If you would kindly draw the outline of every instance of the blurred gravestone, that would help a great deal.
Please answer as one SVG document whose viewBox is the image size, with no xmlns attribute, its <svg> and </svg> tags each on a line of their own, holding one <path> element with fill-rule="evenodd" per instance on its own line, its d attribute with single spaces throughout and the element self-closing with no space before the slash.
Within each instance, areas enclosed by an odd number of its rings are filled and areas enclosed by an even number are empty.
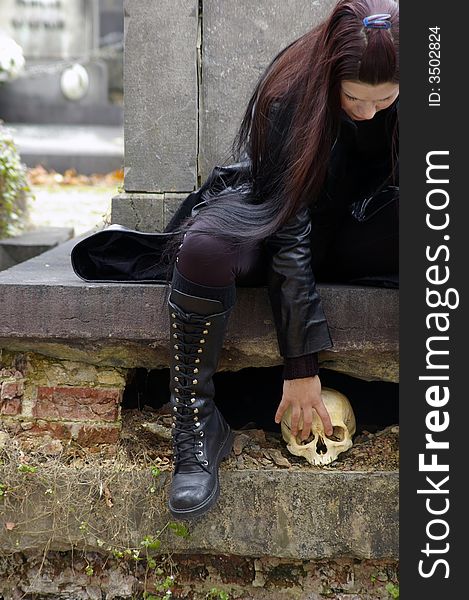
<svg viewBox="0 0 469 600">
<path fill-rule="evenodd" d="M 29 59 L 39 59 L 49 58 L 58 59 L 79 57 L 96 47 L 97 40 L 96 3 L 83 0 L 2 0 L 2 9 L 0 15 L 0 28 L 22 46 L 25 57 Z"/>
<path fill-rule="evenodd" d="M 93 58 L 99 45 L 99 16 L 98 3 L 94 0 L 3 0 L 0 15 L 0 28 L 23 48 L 27 69 L 25 76 L 0 87 L 0 118 L 11 123 L 29 123 L 96 124 L 101 125 L 120 124 L 122 120 L 122 108 L 108 103 L 108 76 L 106 64 L 101 60 Z"/>
</svg>

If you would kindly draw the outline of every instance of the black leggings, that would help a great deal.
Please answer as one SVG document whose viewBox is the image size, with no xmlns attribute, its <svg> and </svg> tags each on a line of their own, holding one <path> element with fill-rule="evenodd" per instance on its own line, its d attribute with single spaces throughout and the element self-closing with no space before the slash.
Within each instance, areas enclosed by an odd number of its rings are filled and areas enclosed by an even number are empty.
<svg viewBox="0 0 469 600">
<path fill-rule="evenodd" d="M 397 202 L 387 206 L 366 222 L 358 222 L 351 217 L 346 218 L 335 235 L 335 239 L 322 264 L 315 269 L 315 274 L 318 281 L 322 281 L 391 287 L 398 287 L 398 247 L 399 243 Z M 187 279 L 197 284 L 211 287 L 228 286 L 234 283 L 241 287 L 266 285 L 268 259 L 263 243 L 237 246 L 222 238 L 207 233 L 193 232 L 189 229 L 178 252 L 177 265 L 179 272 Z"/>
</svg>

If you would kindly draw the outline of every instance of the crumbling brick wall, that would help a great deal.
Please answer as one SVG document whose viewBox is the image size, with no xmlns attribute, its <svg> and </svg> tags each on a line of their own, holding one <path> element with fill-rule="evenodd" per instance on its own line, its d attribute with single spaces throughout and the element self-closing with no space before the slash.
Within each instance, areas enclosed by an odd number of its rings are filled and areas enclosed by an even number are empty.
<svg viewBox="0 0 469 600">
<path fill-rule="evenodd" d="M 63 442 L 72 441 L 84 447 L 96 447 L 104 444 L 113 446 L 118 442 L 121 425 L 121 402 L 126 382 L 127 370 L 106 366 L 98 366 L 70 360 L 63 360 L 33 353 L 2 353 L 0 365 L 0 425 L 2 429 L 21 441 L 22 445 L 27 449 L 37 445 L 51 443 L 59 448 Z"/>
</svg>

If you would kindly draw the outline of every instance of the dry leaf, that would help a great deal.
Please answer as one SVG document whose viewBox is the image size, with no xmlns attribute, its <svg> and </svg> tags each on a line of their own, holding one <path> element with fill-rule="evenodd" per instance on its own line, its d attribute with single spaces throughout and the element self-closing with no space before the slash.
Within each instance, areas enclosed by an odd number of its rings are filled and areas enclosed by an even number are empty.
<svg viewBox="0 0 469 600">
<path fill-rule="evenodd" d="M 236 456 L 239 456 L 242 452 L 245 447 L 250 443 L 250 439 L 246 434 L 242 433 L 235 437 L 233 445 L 233 450 Z"/>
<path fill-rule="evenodd" d="M 270 456 L 277 466 L 287 467 L 291 467 L 291 463 L 288 460 L 288 459 L 283 456 L 279 450 L 273 449 L 269 449 L 269 452 Z"/>
<path fill-rule="evenodd" d="M 244 430 L 243 434 L 246 434 L 250 438 L 260 444 L 262 444 L 266 442 L 266 436 L 264 431 L 260 429 L 250 429 L 248 430 Z"/>
<path fill-rule="evenodd" d="M 168 440 L 172 440 L 172 430 L 169 428 L 159 424 L 160 423 L 148 422 L 144 422 L 141 426 L 157 436 L 162 439 Z"/>
<path fill-rule="evenodd" d="M 107 485 L 108 484 L 104 484 L 103 489 L 105 501 L 106 505 L 110 508 L 112 508 L 113 504 L 111 493 Z"/>
</svg>

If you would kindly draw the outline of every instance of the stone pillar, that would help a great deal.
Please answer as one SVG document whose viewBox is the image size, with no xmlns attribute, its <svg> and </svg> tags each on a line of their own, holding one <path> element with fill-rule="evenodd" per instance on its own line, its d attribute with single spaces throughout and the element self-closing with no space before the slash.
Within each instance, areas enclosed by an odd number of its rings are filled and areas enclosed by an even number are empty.
<svg viewBox="0 0 469 600">
<path fill-rule="evenodd" d="M 313 2 L 309 0 L 259 0 L 255 3 L 248 0 L 176 0 L 155 3 L 150 0 L 128 0 L 125 5 L 125 50 L 124 73 L 125 117 L 125 192 L 113 199 L 112 222 L 143 231 L 161 231 L 183 198 L 203 181 L 214 165 L 229 159 L 228 154 L 250 94 L 262 72 L 276 54 L 289 43 L 310 29 L 327 15 L 336 0 Z"/>
<path fill-rule="evenodd" d="M 228 0 L 204 0 L 202 67 L 202 84 L 199 90 L 201 108 L 200 113 L 199 166 L 201 179 L 206 177 L 212 168 L 228 154 L 253 89 L 267 66 L 280 50 L 322 21 L 337 0 L 322 0 L 316 3 L 309 0 L 260 0 L 253 2 L 246 0 L 235 2 Z"/>
<path fill-rule="evenodd" d="M 125 101 L 124 117 L 125 137 L 125 192 L 165 193 L 191 190 L 196 183 L 197 129 L 197 64 L 198 0 L 172 0 L 168 2 L 155 2 L 151 0 L 130 0 L 124 4 L 125 30 L 124 85 Z"/>
</svg>

